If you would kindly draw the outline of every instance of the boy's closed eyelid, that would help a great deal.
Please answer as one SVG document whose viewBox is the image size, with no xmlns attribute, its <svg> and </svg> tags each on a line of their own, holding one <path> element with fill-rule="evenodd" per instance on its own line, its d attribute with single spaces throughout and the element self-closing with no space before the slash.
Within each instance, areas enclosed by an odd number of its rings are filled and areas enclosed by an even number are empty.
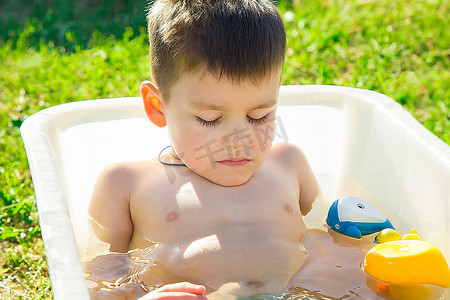
<svg viewBox="0 0 450 300">
<path fill-rule="evenodd" d="M 258 119 L 270 114 L 275 111 L 276 106 L 273 106 L 273 107 L 262 109 L 258 109 L 250 112 L 247 116 L 254 119 Z"/>
<path fill-rule="evenodd" d="M 198 116 L 195 116 L 196 121 L 201 125 L 207 127 L 212 127 L 220 124 L 222 120 L 222 117 L 219 117 L 213 120 L 206 120 Z M 249 123 L 255 125 L 260 125 L 265 123 L 269 120 L 269 116 L 272 111 L 271 111 L 260 117 L 256 118 L 251 117 L 247 115 L 246 118 Z"/>
<path fill-rule="evenodd" d="M 198 116 L 195 117 L 195 118 L 197 122 L 199 122 L 202 126 L 211 127 L 216 125 L 220 123 L 221 119 L 221 117 L 215 118 L 217 119 L 211 120 L 209 121 L 202 118 Z"/>
<path fill-rule="evenodd" d="M 222 115 L 216 114 L 218 113 L 212 114 L 199 113 L 194 115 L 196 116 L 194 117 L 207 121 L 213 121 L 222 118 Z"/>
</svg>

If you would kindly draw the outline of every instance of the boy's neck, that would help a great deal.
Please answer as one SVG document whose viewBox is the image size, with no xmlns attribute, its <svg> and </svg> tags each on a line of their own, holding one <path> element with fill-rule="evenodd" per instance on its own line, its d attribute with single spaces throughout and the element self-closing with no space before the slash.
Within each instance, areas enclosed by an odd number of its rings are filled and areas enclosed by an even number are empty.
<svg viewBox="0 0 450 300">
<path fill-rule="evenodd" d="M 170 145 L 165 147 L 159 152 L 158 158 L 159 162 L 165 165 L 176 166 L 187 166 L 183 163 L 182 163 L 180 159 L 177 157 L 176 157 L 170 153 L 169 154 L 169 155 L 172 159 L 176 161 L 180 161 L 181 163 L 174 163 L 166 162 L 161 159 L 162 153 L 167 149 L 171 147 Z"/>
</svg>

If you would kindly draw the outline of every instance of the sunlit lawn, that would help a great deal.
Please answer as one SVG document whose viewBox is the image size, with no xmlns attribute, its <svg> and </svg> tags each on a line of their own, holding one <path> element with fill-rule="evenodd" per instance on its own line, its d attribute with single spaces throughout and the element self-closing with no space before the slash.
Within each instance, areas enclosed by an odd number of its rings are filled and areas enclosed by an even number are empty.
<svg viewBox="0 0 450 300">
<path fill-rule="evenodd" d="M 57 22 L 50 17 L 45 26 L 36 19 L 0 40 L 0 242 L 0 298 L 51 298 L 51 290 L 34 199 L 34 194 L 26 157 L 19 133 L 19 126 L 27 116 L 46 107 L 62 103 L 87 99 L 129 96 L 137 96 L 140 82 L 149 78 L 148 51 L 145 29 L 138 27 L 134 21 L 119 23 L 122 27 L 127 24 L 135 26 L 121 32 L 117 38 L 97 33 L 87 43 L 74 24 L 61 34 L 61 19 Z M 335 84 L 373 90 L 386 94 L 401 104 L 426 127 L 450 145 L 450 123 L 449 18 L 448 1 L 382 1 L 365 0 L 331 1 L 302 1 L 293 8 L 288 5 L 279 5 L 285 21 L 288 35 L 288 47 L 283 84 Z M 82 20 L 85 27 L 108 28 L 108 21 L 103 18 L 103 27 Z M 51 31 L 57 32 L 53 41 Z"/>
</svg>

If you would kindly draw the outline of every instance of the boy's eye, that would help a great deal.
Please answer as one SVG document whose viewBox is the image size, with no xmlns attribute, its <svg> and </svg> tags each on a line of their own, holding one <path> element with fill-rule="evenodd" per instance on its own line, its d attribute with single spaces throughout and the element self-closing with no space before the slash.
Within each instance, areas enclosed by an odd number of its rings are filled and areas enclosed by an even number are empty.
<svg viewBox="0 0 450 300">
<path fill-rule="evenodd" d="M 252 124 L 259 125 L 263 124 L 267 122 L 269 118 L 268 117 L 269 114 L 266 114 L 266 115 L 260 118 L 256 119 L 252 118 L 248 116 L 247 117 L 248 122 Z"/>
<path fill-rule="evenodd" d="M 196 119 L 200 124 L 207 127 L 211 127 L 217 125 L 220 121 L 220 117 L 214 120 L 210 121 L 205 120 L 197 116 Z"/>
<path fill-rule="evenodd" d="M 203 126 L 210 127 L 212 127 L 219 124 L 221 120 L 221 117 L 215 119 L 211 121 L 208 121 L 196 116 L 196 120 Z M 256 125 L 260 125 L 266 123 L 269 119 L 269 114 L 266 114 L 266 115 L 262 117 L 257 119 L 247 116 L 247 121 L 252 124 Z"/>
</svg>

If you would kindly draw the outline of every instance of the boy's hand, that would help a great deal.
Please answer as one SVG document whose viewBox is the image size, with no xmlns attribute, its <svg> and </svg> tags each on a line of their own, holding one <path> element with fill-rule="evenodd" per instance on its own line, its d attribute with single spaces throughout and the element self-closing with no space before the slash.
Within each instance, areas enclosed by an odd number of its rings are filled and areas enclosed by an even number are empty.
<svg viewBox="0 0 450 300">
<path fill-rule="evenodd" d="M 206 289 L 203 285 L 198 285 L 187 282 L 181 282 L 179 283 L 169 284 L 155 290 L 138 299 L 141 300 L 161 300 L 180 299 L 178 300 L 187 299 L 185 300 L 194 299 L 208 299 L 208 297 L 204 295 Z"/>
</svg>

